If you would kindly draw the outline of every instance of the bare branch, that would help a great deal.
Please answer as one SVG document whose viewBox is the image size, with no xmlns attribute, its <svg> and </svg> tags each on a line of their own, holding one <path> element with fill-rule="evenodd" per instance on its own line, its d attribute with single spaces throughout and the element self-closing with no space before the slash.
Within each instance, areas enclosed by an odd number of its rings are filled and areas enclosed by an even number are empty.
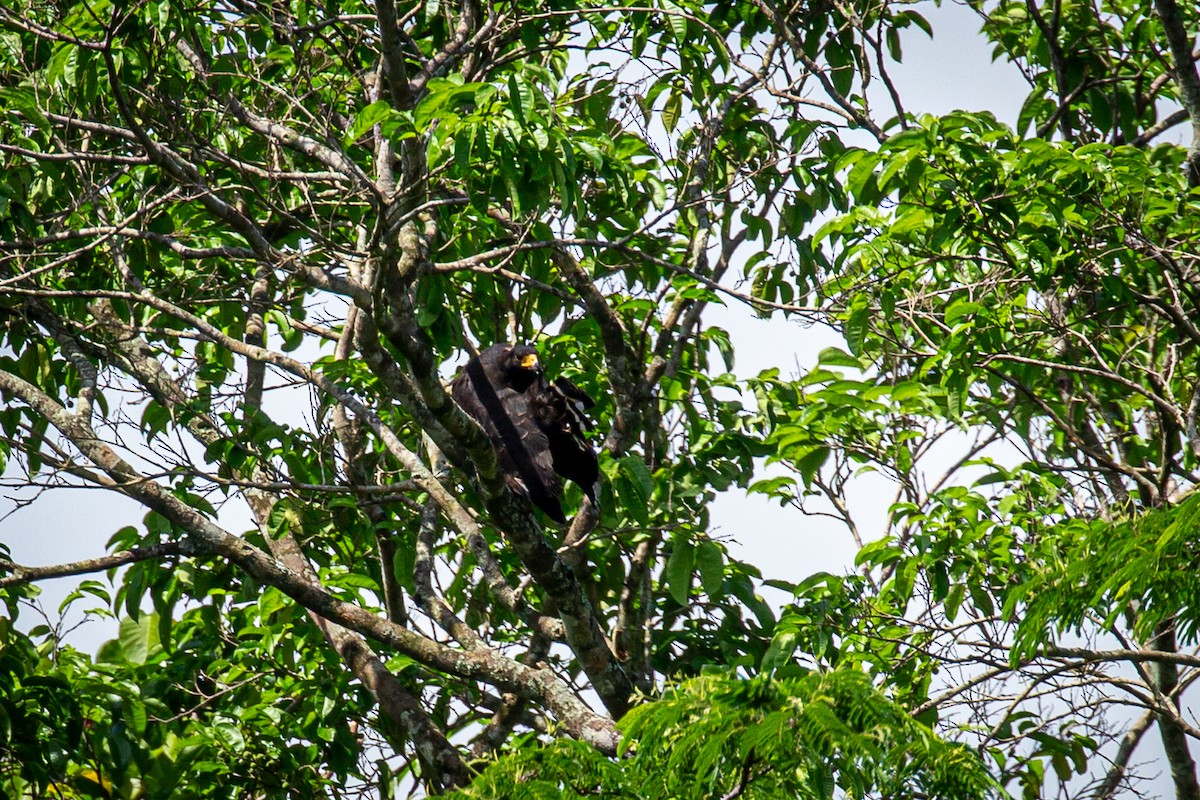
<svg viewBox="0 0 1200 800">
<path fill-rule="evenodd" d="M 179 541 L 136 547 L 96 558 L 54 565 L 40 566 L 25 566 L 0 558 L 0 571 L 10 573 L 0 577 L 0 588 L 69 576 L 100 572 L 117 567 L 148 560 L 156 560 L 171 556 L 192 555 L 196 552 L 187 541 Z"/>
</svg>

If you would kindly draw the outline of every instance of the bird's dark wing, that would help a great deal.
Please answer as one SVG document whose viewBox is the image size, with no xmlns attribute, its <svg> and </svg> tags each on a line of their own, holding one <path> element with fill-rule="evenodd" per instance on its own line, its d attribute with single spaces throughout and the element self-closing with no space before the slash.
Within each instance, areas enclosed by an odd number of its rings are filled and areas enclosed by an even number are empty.
<svg viewBox="0 0 1200 800">
<path fill-rule="evenodd" d="M 498 392 L 504 411 L 503 417 L 497 421 L 501 442 L 499 450 L 511 459 L 517 473 L 524 483 L 529 499 L 553 519 L 561 523 L 566 521 L 560 502 L 562 487 L 559 479 L 555 472 L 551 445 L 548 436 L 537 424 L 526 394 L 505 387 Z"/>
<path fill-rule="evenodd" d="M 595 401 L 581 388 L 565 377 L 559 376 L 552 382 L 562 395 L 579 406 L 584 410 L 589 410 L 595 406 Z"/>
<path fill-rule="evenodd" d="M 548 441 L 555 471 L 560 475 L 578 484 L 594 505 L 598 505 L 598 499 L 596 495 L 599 479 L 599 465 L 597 453 L 585 440 L 574 436 L 551 436 Z"/>
<path fill-rule="evenodd" d="M 495 345 L 469 361 L 462 372 L 451 383 L 451 395 L 463 410 L 479 422 L 497 450 L 501 467 L 510 486 L 529 498 L 531 502 L 557 522 L 566 522 L 560 503 L 561 484 L 555 472 L 548 438 L 535 419 L 527 394 L 514 389 L 508 374 L 501 366 L 502 358 L 511 348 L 507 345 Z"/>
<path fill-rule="evenodd" d="M 570 380 L 561 376 L 554 379 L 553 386 L 563 398 L 579 429 L 593 430 L 594 424 L 585 412 L 595 407 L 595 401 L 585 392 Z"/>
<path fill-rule="evenodd" d="M 593 503 L 597 503 L 596 490 L 599 478 L 599 469 L 597 453 L 586 438 L 585 428 L 590 430 L 592 424 L 583 411 L 596 405 L 590 397 L 567 379 L 559 377 L 552 383 L 541 382 L 533 399 L 533 409 L 539 426 L 547 436 L 555 472 L 579 485 Z"/>
<path fill-rule="evenodd" d="M 495 428 L 468 375 L 465 368 L 450 381 L 450 390 L 452 399 L 471 417 L 482 426 L 490 439 L 494 439 L 496 435 Z"/>
</svg>

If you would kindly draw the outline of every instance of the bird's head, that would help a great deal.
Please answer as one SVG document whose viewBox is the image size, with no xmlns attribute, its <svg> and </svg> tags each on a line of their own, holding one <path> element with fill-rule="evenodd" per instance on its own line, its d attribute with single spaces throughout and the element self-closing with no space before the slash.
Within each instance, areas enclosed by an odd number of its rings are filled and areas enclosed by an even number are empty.
<svg viewBox="0 0 1200 800">
<path fill-rule="evenodd" d="M 509 370 L 519 370 L 534 373 L 540 372 L 540 365 L 536 349 L 532 345 L 515 345 L 508 355 L 506 367 Z"/>
<path fill-rule="evenodd" d="M 505 375 L 505 379 L 509 386 L 519 392 L 523 392 L 540 379 L 542 374 L 537 352 L 535 348 L 526 344 L 520 344 L 512 347 L 505 353 L 501 357 L 499 366 Z"/>
</svg>

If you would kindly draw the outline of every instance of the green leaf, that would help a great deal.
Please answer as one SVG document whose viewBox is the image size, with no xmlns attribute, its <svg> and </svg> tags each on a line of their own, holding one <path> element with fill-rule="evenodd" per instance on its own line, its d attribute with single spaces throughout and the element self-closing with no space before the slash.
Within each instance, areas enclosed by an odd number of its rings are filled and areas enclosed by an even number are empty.
<svg viewBox="0 0 1200 800">
<path fill-rule="evenodd" d="M 696 556 L 696 546 L 686 535 L 678 535 L 672 539 L 672 550 L 665 569 L 666 584 L 671 596 L 680 606 L 688 606 L 691 587 L 691 582 Z"/>
<path fill-rule="evenodd" d="M 354 143 L 368 131 L 390 117 L 393 113 L 390 105 L 384 100 L 377 100 L 364 108 L 356 115 L 346 135 L 344 140 L 347 145 Z"/>
<path fill-rule="evenodd" d="M 7 87 L 0 87 L 0 104 L 15 109 L 21 113 L 25 120 L 33 124 L 45 134 L 53 129 L 50 122 L 36 102 L 32 93 L 26 90 Z"/>
<path fill-rule="evenodd" d="M 696 564 L 700 577 L 701 586 L 710 597 L 717 597 L 721 592 L 724 581 L 724 555 L 721 548 L 717 543 L 710 540 L 702 540 L 696 548 Z"/>
<path fill-rule="evenodd" d="M 897 27 L 891 26 L 886 29 L 885 40 L 888 53 L 892 60 L 898 62 L 902 61 L 902 50 L 899 31 Z"/>
<path fill-rule="evenodd" d="M 632 495 L 626 499 L 628 503 L 636 503 L 645 509 L 648 505 L 653 492 L 653 479 L 643 460 L 637 456 L 632 455 L 622 457 L 618 462 L 619 474 L 627 480 L 629 487 L 632 491 Z"/>
<path fill-rule="evenodd" d="M 826 447 L 814 447 L 801 458 L 797 465 L 801 471 L 802 479 L 806 487 L 811 487 L 819 470 L 827 461 L 830 454 L 830 449 Z"/>
<path fill-rule="evenodd" d="M 864 338 L 866 334 L 868 319 L 868 309 L 864 306 L 853 308 L 845 324 L 844 335 L 851 354 L 856 356 L 862 354 Z"/>
<path fill-rule="evenodd" d="M 918 231 L 924 230 L 933 226 L 935 218 L 924 208 L 908 207 L 897 218 L 890 228 L 890 233 L 894 236 L 900 237 Z"/>
<path fill-rule="evenodd" d="M 668 132 L 674 132 L 682 113 L 682 94 L 677 90 L 672 90 L 668 96 L 664 106 L 662 118 L 664 127 Z"/>
<path fill-rule="evenodd" d="M 67 86 L 73 86 L 75 82 L 75 71 L 74 66 L 78 57 L 78 46 L 71 44 L 63 44 L 58 46 L 52 54 L 46 67 L 46 80 L 51 84 L 62 83 Z"/>
<path fill-rule="evenodd" d="M 818 355 L 818 363 L 824 366 L 840 366 L 861 369 L 863 365 L 860 359 L 836 347 L 829 347 L 822 350 Z"/>
<path fill-rule="evenodd" d="M 508 77 L 510 104 L 515 117 L 522 125 L 527 124 L 527 114 L 532 104 L 532 94 L 527 85 L 520 81 L 516 74 L 512 73 Z"/>
<path fill-rule="evenodd" d="M 161 647 L 157 614 L 141 614 L 138 619 L 126 618 L 122 619 L 119 630 L 120 651 L 124 659 L 134 664 L 143 664 L 161 651 Z"/>
<path fill-rule="evenodd" d="M 951 418 L 956 420 L 961 418 L 963 413 L 963 396 L 957 391 L 953 390 L 949 390 L 946 395 L 947 407 L 947 413 Z"/>
<path fill-rule="evenodd" d="M 216 738 L 226 747 L 235 753 L 243 752 L 246 748 L 245 738 L 237 725 L 231 722 L 219 722 L 212 726 L 212 730 Z"/>
<path fill-rule="evenodd" d="M 955 325 L 959 320 L 977 313 L 983 309 L 983 305 L 979 303 L 959 299 L 954 301 L 949 305 L 944 313 L 945 323 L 950 326 Z"/>
<path fill-rule="evenodd" d="M 682 8 L 670 0 L 663 0 L 662 5 L 664 11 L 669 12 L 664 15 L 677 45 L 680 45 L 686 42 L 688 33 L 688 21 Z"/>
<path fill-rule="evenodd" d="M 792 629 L 784 629 L 782 625 L 777 628 L 775 635 L 772 637 L 770 645 L 763 657 L 760 669 L 765 673 L 772 673 L 789 663 L 800 641 L 797 632 Z"/>
</svg>

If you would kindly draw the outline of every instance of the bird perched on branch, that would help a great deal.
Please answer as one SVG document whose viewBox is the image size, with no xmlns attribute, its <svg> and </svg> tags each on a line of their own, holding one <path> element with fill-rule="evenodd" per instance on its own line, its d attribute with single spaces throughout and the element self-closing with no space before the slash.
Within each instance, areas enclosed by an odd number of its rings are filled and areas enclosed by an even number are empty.
<svg viewBox="0 0 1200 800">
<path fill-rule="evenodd" d="M 562 485 L 559 476 L 575 481 L 595 504 L 599 473 L 597 454 L 585 437 L 592 424 L 583 413 L 594 406 L 594 401 L 573 383 L 561 377 L 550 383 L 543 374 L 536 349 L 529 345 L 496 344 L 473 356 L 451 383 L 451 395 L 458 405 L 481 425 L 496 449 L 507 484 L 560 524 L 566 521 L 561 504 Z"/>
</svg>

